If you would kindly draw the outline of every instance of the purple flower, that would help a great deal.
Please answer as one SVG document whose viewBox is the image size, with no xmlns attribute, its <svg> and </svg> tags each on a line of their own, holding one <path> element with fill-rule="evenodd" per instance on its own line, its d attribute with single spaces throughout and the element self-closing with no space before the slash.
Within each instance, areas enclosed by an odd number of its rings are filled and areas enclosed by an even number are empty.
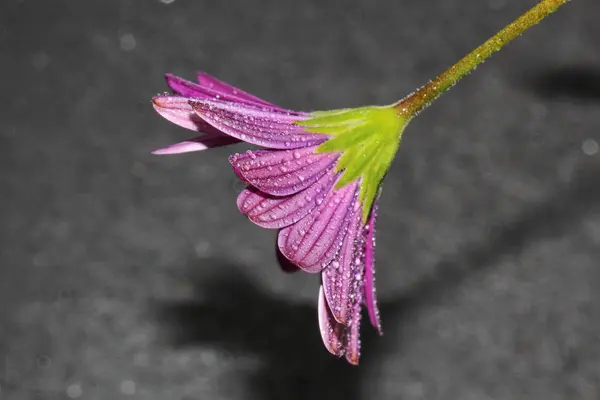
<svg viewBox="0 0 600 400">
<path fill-rule="evenodd" d="M 372 324 L 381 334 L 381 325 L 375 295 L 374 251 L 375 223 L 380 186 L 398 149 L 403 131 L 413 118 L 498 50 L 563 5 L 568 0 L 541 0 L 539 3 L 438 76 L 405 98 L 389 106 L 373 106 L 307 113 L 284 109 L 233 87 L 203 73 L 198 73 L 198 84 L 167 74 L 167 82 L 173 93 L 153 97 L 154 108 L 166 119 L 185 128 L 203 133 L 203 135 L 157 150 L 154 154 L 173 154 L 202 150 L 243 141 L 266 148 L 233 154 L 229 159 L 237 176 L 250 185 L 239 196 L 237 202 L 240 211 L 258 226 L 279 230 L 277 243 L 279 259 L 285 271 L 299 269 L 312 273 L 320 273 L 322 280 L 318 300 L 318 319 L 322 338 L 327 350 L 338 356 L 345 355 L 350 364 L 358 364 L 360 352 L 360 324 L 362 305 L 366 306 Z"/>
<path fill-rule="evenodd" d="M 166 119 L 185 128 L 203 133 L 203 135 L 157 150 L 153 154 L 173 154 L 202 150 L 243 141 L 265 148 L 231 155 L 229 160 L 237 176 L 249 185 L 236 199 L 239 210 L 258 226 L 279 230 L 277 244 L 283 266 L 288 270 L 295 267 L 310 273 L 320 273 L 322 281 L 318 296 L 318 321 L 323 342 L 329 351 L 338 356 L 345 355 L 350 364 L 358 364 L 360 352 L 360 326 L 362 307 L 366 307 L 372 325 L 381 333 L 381 326 L 375 293 L 374 249 L 375 245 L 375 224 L 379 186 L 397 149 L 401 132 L 406 122 L 388 107 L 371 107 L 310 113 L 287 110 L 260 99 L 200 72 L 197 84 L 168 74 L 166 80 L 173 94 L 159 95 L 153 98 L 154 108 Z"/>
</svg>

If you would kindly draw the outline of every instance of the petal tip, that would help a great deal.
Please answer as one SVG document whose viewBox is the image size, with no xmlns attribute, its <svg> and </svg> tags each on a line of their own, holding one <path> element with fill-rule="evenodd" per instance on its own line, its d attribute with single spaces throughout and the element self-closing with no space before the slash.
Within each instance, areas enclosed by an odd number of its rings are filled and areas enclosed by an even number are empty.
<svg viewBox="0 0 600 400">
<path fill-rule="evenodd" d="M 357 356 L 348 356 L 348 354 L 346 358 L 348 362 L 348 363 L 354 366 L 359 366 L 359 357 Z"/>
<path fill-rule="evenodd" d="M 158 149 L 152 151 L 151 154 L 156 155 L 166 155 L 181 154 L 190 152 L 206 150 L 208 147 L 199 143 L 188 142 L 190 143 L 183 142 L 162 148 Z"/>
<path fill-rule="evenodd" d="M 321 286 L 319 290 L 318 301 L 318 320 L 322 341 L 328 351 L 335 356 L 340 357 L 344 355 L 344 350 L 342 337 L 344 328 L 342 325 L 336 323 L 330 313 L 329 307 L 324 297 L 323 287 Z"/>
<path fill-rule="evenodd" d="M 152 98 L 152 103 L 154 107 L 157 107 L 161 108 L 165 107 L 165 106 L 164 102 L 161 102 L 161 99 L 165 96 L 161 95 L 157 95 Z"/>
</svg>

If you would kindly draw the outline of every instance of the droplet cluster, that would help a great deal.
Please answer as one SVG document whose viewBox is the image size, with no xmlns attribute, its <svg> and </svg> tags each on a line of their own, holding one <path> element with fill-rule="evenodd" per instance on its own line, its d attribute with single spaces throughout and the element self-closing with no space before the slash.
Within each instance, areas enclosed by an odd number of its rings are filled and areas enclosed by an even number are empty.
<svg viewBox="0 0 600 400">
<path fill-rule="evenodd" d="M 307 118 L 302 114 L 275 110 L 270 107 L 212 100 L 191 100 L 190 104 L 201 117 L 215 127 L 225 133 L 246 142 L 269 148 L 282 149 L 293 149 L 316 145 L 328 139 L 324 135 L 308 133 L 294 122 Z"/>
<path fill-rule="evenodd" d="M 339 174 L 337 174 L 331 169 L 326 173 L 313 184 L 304 190 L 293 195 L 280 197 L 269 195 L 252 187 L 245 190 L 238 196 L 238 207 L 242 213 L 259 226 L 267 228 L 282 228 L 293 224 L 297 222 L 321 204 L 334 183 Z M 305 235 L 307 231 L 302 231 L 300 235 Z"/>
<path fill-rule="evenodd" d="M 237 153 L 231 156 L 229 160 L 235 171 L 243 180 L 265 193 L 277 196 L 285 196 L 297 193 L 311 186 L 332 168 L 339 155 L 334 153 L 314 154 L 315 146 L 305 148 L 284 151 L 264 150 L 249 150 L 244 153 Z"/>
<path fill-rule="evenodd" d="M 331 263 L 342 244 L 349 221 L 350 211 L 357 192 L 357 185 L 353 184 L 338 190 L 330 190 L 321 204 L 306 216 L 295 224 L 281 230 L 278 237 L 278 246 L 283 254 L 302 269 L 312 273 L 320 272 Z"/>
<path fill-rule="evenodd" d="M 364 289 L 365 251 L 365 241 L 361 224 L 360 202 L 355 197 L 353 207 L 349 224 L 342 245 L 331 264 L 327 266 L 322 273 L 323 289 L 329 312 L 334 319 L 329 333 L 339 335 L 334 341 L 339 341 L 342 345 L 335 354 L 341 356 L 345 354 L 348 361 L 353 364 L 357 364 L 360 354 L 360 320 L 362 312 L 363 293 Z M 327 336 L 330 341 L 331 336 Z"/>
</svg>

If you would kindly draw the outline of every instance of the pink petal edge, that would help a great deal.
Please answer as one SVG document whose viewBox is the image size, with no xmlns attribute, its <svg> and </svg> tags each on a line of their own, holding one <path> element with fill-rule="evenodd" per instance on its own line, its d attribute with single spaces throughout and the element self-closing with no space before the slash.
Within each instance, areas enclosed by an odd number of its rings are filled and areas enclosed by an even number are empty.
<svg viewBox="0 0 600 400">
<path fill-rule="evenodd" d="M 341 357 L 344 353 L 345 327 L 334 319 L 332 315 L 324 295 L 323 287 L 321 286 L 319 290 L 318 301 L 318 320 L 321 337 L 326 349 L 332 354 L 336 356 Z"/>
<path fill-rule="evenodd" d="M 236 139 L 223 135 L 205 135 L 170 145 L 153 151 L 150 153 L 157 155 L 166 155 L 179 154 L 198 151 L 202 151 L 207 149 L 234 144 L 240 142 Z"/>
<path fill-rule="evenodd" d="M 378 209 L 376 200 L 375 204 L 374 204 L 366 227 L 367 231 L 365 238 L 365 301 L 370 321 L 374 328 L 382 335 L 382 330 L 380 314 L 377 304 L 375 278 L 375 259 L 374 255 L 375 241 L 375 223 Z"/>
</svg>

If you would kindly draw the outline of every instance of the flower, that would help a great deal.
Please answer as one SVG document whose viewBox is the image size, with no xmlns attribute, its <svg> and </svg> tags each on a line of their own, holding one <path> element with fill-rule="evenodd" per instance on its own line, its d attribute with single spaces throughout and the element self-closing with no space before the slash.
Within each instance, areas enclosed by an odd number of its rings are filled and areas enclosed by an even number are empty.
<svg viewBox="0 0 600 400">
<path fill-rule="evenodd" d="M 312 273 L 321 273 L 322 280 L 318 300 L 318 319 L 323 342 L 330 352 L 339 356 L 345 355 L 350 364 L 358 364 L 360 349 L 359 333 L 362 305 L 366 306 L 372 325 L 381 333 L 381 325 L 375 296 L 374 241 L 377 204 L 381 183 L 397 151 L 403 131 L 410 120 L 501 48 L 565 4 L 569 0 L 541 0 L 540 2 L 435 78 L 405 98 L 390 106 L 379 107 L 375 106 L 309 113 L 286 110 L 233 87 L 203 73 L 198 73 L 198 84 L 167 74 L 167 82 L 173 93 L 153 97 L 154 108 L 165 118 L 183 127 L 205 134 L 158 150 L 154 154 L 172 154 L 202 150 L 243 141 L 267 148 L 229 156 L 236 174 L 249 185 L 238 197 L 237 206 L 253 223 L 266 228 L 278 229 L 278 257 L 286 270 L 299 268 Z"/>
<path fill-rule="evenodd" d="M 381 333 L 381 326 L 375 291 L 374 249 L 375 245 L 375 223 L 380 185 L 398 148 L 401 134 L 408 120 L 391 107 L 366 107 L 309 113 L 287 110 L 260 99 L 200 72 L 197 84 L 169 74 L 165 75 L 172 93 L 153 97 L 154 107 L 164 118 L 187 129 L 202 132 L 201 136 L 157 150 L 153 154 L 174 154 L 207 149 L 243 141 L 265 148 L 231 155 L 229 160 L 237 176 L 249 185 L 237 198 L 238 209 L 253 222 L 261 227 L 279 230 L 277 243 L 280 259 L 287 268 L 294 266 L 310 273 L 320 273 L 322 281 L 318 296 L 318 321 L 322 338 L 327 349 L 334 355 L 343 356 L 352 364 L 358 364 L 360 349 L 359 333 L 362 307 L 366 307 L 372 325 Z"/>
</svg>

